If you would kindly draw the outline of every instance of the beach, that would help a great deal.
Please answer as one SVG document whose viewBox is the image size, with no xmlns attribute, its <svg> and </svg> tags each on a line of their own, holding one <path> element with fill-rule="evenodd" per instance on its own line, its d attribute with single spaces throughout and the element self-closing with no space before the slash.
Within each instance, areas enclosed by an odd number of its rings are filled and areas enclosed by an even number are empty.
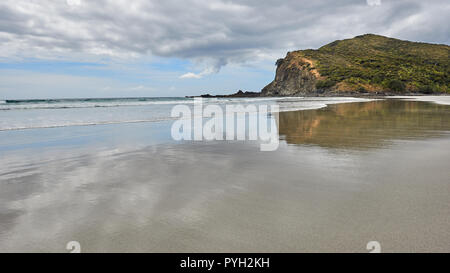
<svg viewBox="0 0 450 273">
<path fill-rule="evenodd" d="M 280 104 L 278 127 L 280 142 L 278 150 L 269 152 L 260 151 L 258 141 L 174 141 L 169 134 L 173 121 L 167 113 L 176 102 L 191 105 L 190 100 L 128 101 L 105 106 L 105 102 L 87 102 L 94 105 L 64 103 L 54 107 L 49 104 L 15 104 L 16 109 L 0 110 L 0 252 L 68 252 L 65 245 L 71 241 L 79 242 L 83 252 L 367 252 L 366 246 L 369 241 L 378 241 L 383 252 L 450 252 L 450 246 L 450 133 L 450 106 L 446 104 L 447 98 L 429 97 L 423 99 L 388 98 L 381 100 L 370 100 L 346 98 L 302 98 L 236 101 L 230 103 Z M 231 101 L 212 101 L 208 103 L 227 104 Z"/>
</svg>

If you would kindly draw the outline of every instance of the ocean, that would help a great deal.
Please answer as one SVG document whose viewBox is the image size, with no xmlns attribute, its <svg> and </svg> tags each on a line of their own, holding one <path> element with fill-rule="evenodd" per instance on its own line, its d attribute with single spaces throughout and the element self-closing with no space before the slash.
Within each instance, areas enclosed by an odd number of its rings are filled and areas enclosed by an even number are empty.
<svg viewBox="0 0 450 273">
<path fill-rule="evenodd" d="M 153 97 L 149 98 L 94 98 L 60 99 L 14 100 L 0 100 L 0 131 L 12 130 L 77 126 L 145 122 L 155 122 L 171 119 L 171 109 L 176 105 L 181 104 L 192 106 L 194 102 L 194 98 L 172 97 Z M 204 105 L 215 104 L 222 106 L 228 104 L 241 104 L 245 105 L 252 104 L 258 105 L 263 104 L 278 104 L 281 111 L 301 110 L 322 108 L 329 104 L 347 102 L 367 101 L 365 99 L 349 98 L 318 98 L 285 97 L 281 98 L 203 98 Z"/>
</svg>

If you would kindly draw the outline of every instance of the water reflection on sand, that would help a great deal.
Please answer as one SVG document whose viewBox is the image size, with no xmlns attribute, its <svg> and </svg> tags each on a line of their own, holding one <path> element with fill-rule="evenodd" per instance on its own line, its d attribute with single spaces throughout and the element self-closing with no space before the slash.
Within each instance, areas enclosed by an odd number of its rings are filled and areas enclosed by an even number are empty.
<svg viewBox="0 0 450 273">
<path fill-rule="evenodd" d="M 199 143 L 160 143 L 137 149 L 124 149 L 118 139 L 105 151 L 98 151 L 87 144 L 81 147 L 39 153 L 39 148 L 34 148 L 33 156 L 11 151 L 1 161 L 0 174 L 0 251 L 45 251 L 64 252 L 67 241 L 80 241 L 83 251 L 150 251 L 154 252 L 179 251 L 195 252 L 222 251 L 228 252 L 331 251 L 366 252 L 366 242 L 376 240 L 381 243 L 383 251 L 450 251 L 450 170 L 447 165 L 450 160 L 450 107 L 420 102 L 389 101 L 334 105 L 318 110 L 280 113 L 279 130 L 284 141 L 276 152 L 260 152 L 258 143 L 203 142 Z M 122 130 L 124 135 L 133 134 L 137 130 Z"/>
<path fill-rule="evenodd" d="M 289 112 L 280 113 L 279 132 L 289 144 L 313 144 L 328 148 L 375 148 L 396 139 L 422 139 L 439 136 L 450 130 L 450 106 L 428 103 L 394 100 L 386 100 L 361 103 L 339 104 L 316 110 Z"/>
</svg>

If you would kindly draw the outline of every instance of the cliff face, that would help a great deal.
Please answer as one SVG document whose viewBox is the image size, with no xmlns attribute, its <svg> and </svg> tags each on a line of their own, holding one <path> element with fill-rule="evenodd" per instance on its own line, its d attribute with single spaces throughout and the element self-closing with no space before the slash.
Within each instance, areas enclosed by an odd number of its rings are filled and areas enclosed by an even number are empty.
<svg viewBox="0 0 450 273">
<path fill-rule="evenodd" d="M 415 92 L 426 93 L 450 93 L 450 47 L 446 45 L 441 45 L 404 41 L 372 34 L 366 34 L 351 39 L 335 41 L 316 50 L 301 50 L 288 53 L 285 58 L 277 61 L 276 75 L 274 81 L 262 89 L 262 96 L 297 96 L 327 92 L 332 93 L 336 92 L 343 93 L 348 92 L 398 94 Z"/>
<path fill-rule="evenodd" d="M 321 76 L 315 67 L 313 61 L 300 56 L 297 54 L 289 52 L 284 59 L 279 59 L 277 62 L 277 66 L 275 79 L 268 85 L 262 89 L 262 95 L 267 96 L 292 96 L 305 94 L 317 91 L 316 86 L 317 81 Z"/>
</svg>

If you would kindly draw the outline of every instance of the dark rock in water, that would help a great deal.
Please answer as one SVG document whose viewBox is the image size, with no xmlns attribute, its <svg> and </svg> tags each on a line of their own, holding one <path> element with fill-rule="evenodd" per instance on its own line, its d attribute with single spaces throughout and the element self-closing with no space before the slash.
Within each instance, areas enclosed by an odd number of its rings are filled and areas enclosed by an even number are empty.
<svg viewBox="0 0 450 273">
<path fill-rule="evenodd" d="M 240 89 L 237 93 L 226 96 L 224 97 L 256 97 L 261 96 L 261 94 L 260 92 L 256 92 L 246 91 L 245 92 L 241 90 Z"/>
<path fill-rule="evenodd" d="M 204 94 L 199 97 L 206 98 L 210 98 L 215 96 L 211 95 L 208 93 L 209 94 Z"/>
<path fill-rule="evenodd" d="M 244 91 L 240 90 L 239 91 L 233 94 L 227 95 L 215 95 L 205 94 L 198 96 L 186 96 L 186 98 L 193 98 L 197 97 L 206 98 L 227 98 L 246 97 L 257 97 L 261 96 L 261 93 L 259 92 Z"/>
</svg>

